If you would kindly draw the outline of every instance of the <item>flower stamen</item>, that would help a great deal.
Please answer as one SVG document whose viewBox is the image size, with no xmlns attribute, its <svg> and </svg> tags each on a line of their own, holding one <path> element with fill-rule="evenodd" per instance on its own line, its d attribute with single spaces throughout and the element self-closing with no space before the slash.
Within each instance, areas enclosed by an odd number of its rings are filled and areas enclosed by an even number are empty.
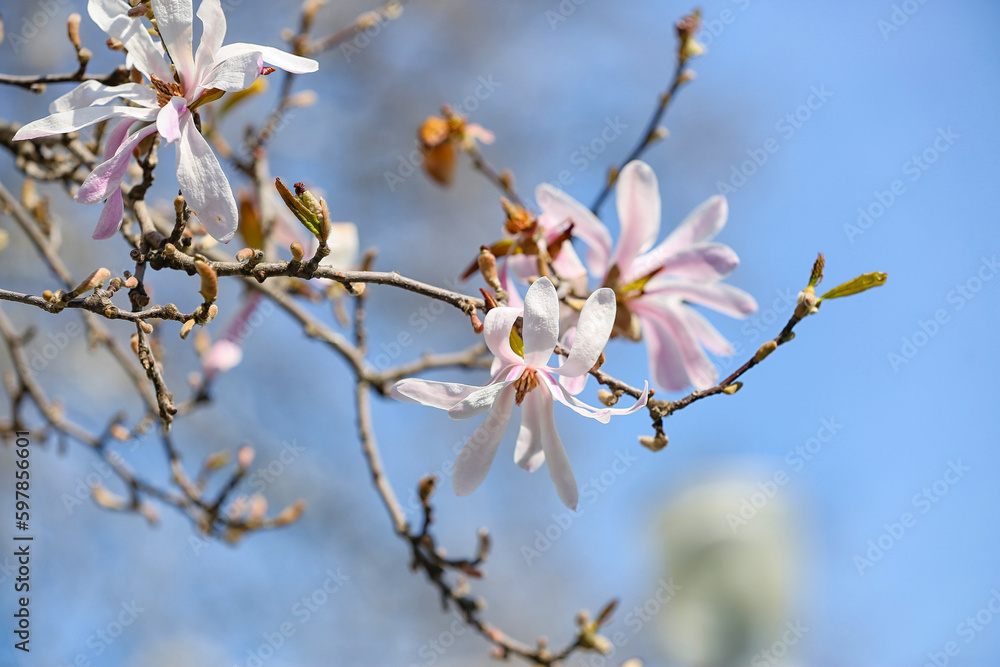
<svg viewBox="0 0 1000 667">
<path fill-rule="evenodd" d="M 516 391 L 516 395 L 515 400 L 517 405 L 521 405 L 524 398 L 529 392 L 538 386 L 539 382 L 536 369 L 526 368 L 520 378 L 513 383 Z"/>
</svg>

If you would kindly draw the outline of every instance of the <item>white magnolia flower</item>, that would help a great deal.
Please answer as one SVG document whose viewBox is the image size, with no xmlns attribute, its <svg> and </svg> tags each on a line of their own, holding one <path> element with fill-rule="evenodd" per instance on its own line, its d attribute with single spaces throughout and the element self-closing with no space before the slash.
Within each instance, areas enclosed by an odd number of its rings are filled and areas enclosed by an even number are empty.
<svg viewBox="0 0 1000 667">
<path fill-rule="evenodd" d="M 392 389 L 393 398 L 447 410 L 452 419 L 467 419 L 489 411 L 489 417 L 473 434 L 456 459 L 452 481 L 456 494 L 463 497 L 477 489 L 488 473 L 515 404 L 522 406 L 522 420 L 514 455 L 515 463 L 531 473 L 545 461 L 560 498 L 571 510 L 576 508 L 578 497 L 576 481 L 554 423 L 553 401 L 559 401 L 581 415 L 607 423 L 613 415 L 629 414 L 646 405 L 647 389 L 630 408 L 596 408 L 578 401 L 556 378 L 586 375 L 595 364 L 608 340 L 615 320 L 616 305 L 613 290 L 600 288 L 590 296 L 582 309 L 571 351 L 564 364 L 557 367 L 547 365 L 559 335 L 559 302 L 554 286 L 548 278 L 541 278 L 530 287 L 525 297 L 523 309 L 508 307 L 493 308 L 484 319 L 484 334 L 487 345 L 496 358 L 491 379 L 484 387 L 416 379 L 401 380 Z M 522 317 L 522 334 L 518 337 L 512 330 L 518 317 Z"/>
<path fill-rule="evenodd" d="M 54 101 L 49 108 L 51 115 L 22 127 L 13 139 L 20 140 L 71 132 L 105 120 L 118 119 L 109 131 L 103 161 L 84 181 L 74 199 L 83 204 L 106 202 L 93 237 L 102 240 L 114 234 L 122 222 L 123 202 L 120 189 L 132 152 L 142 140 L 156 132 L 168 143 L 177 142 L 176 169 L 178 183 L 188 205 L 211 235 L 226 243 L 237 229 L 237 206 L 226 177 L 214 153 L 197 128 L 192 110 L 228 92 L 240 91 L 250 86 L 260 75 L 274 70 L 264 67 L 265 62 L 293 73 L 316 71 L 318 63 L 271 47 L 241 43 L 223 45 L 227 22 L 219 0 L 203 0 L 197 13 L 203 25 L 202 37 L 196 52 L 192 44 L 192 0 L 150 0 L 161 42 L 154 41 L 141 15 L 129 16 L 130 6 L 123 0 L 90 0 L 88 10 L 91 17 L 108 35 L 122 42 L 134 67 L 149 79 L 150 85 L 130 83 L 110 87 L 90 80 Z"/>
</svg>

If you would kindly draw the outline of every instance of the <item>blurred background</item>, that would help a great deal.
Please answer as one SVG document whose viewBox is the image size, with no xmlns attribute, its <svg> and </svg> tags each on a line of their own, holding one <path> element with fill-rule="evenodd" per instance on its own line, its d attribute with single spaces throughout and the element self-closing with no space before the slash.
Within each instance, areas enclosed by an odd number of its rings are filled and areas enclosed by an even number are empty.
<svg viewBox="0 0 1000 667">
<path fill-rule="evenodd" d="M 578 513 L 561 505 L 544 471 L 529 476 L 511 462 L 512 428 L 485 484 L 469 498 L 456 499 L 446 483 L 436 496 L 438 540 L 454 555 L 471 554 L 480 525 L 492 530 L 494 552 L 475 590 L 488 601 L 487 619 L 522 640 L 545 634 L 556 647 L 572 636 L 574 613 L 621 599 L 607 634 L 616 648 L 611 656 L 577 655 L 570 665 L 615 665 L 638 655 L 649 665 L 988 665 L 1000 658 L 1000 542 L 996 390 L 998 233 L 1000 5 L 986 1 L 814 2 L 702 1 L 706 54 L 691 64 L 697 75 L 668 111 L 669 138 L 645 154 L 660 179 L 664 234 L 709 195 L 728 194 L 731 218 L 717 240 L 734 247 L 743 263 L 728 281 L 756 296 L 761 310 L 745 321 L 706 315 L 740 350 L 734 359 L 716 359 L 725 374 L 781 329 L 819 251 L 830 287 L 867 271 L 887 271 L 890 281 L 879 290 L 829 304 L 797 328 L 798 338 L 747 375 L 740 393 L 701 401 L 666 421 L 671 444 L 655 455 L 638 445 L 649 421 L 639 416 L 599 426 L 557 409 L 557 422 L 582 489 Z M 260 666 L 491 664 L 486 643 L 442 611 L 435 591 L 407 569 L 407 556 L 371 486 L 355 435 L 347 368 L 277 311 L 246 340 L 244 364 L 216 380 L 213 405 L 174 426 L 176 440 L 191 468 L 211 451 L 254 446 L 256 482 L 276 509 L 304 496 L 308 513 L 290 529 L 256 534 L 235 547 L 199 539 L 188 520 L 166 507 L 161 526 L 100 510 L 87 497 L 87 485 L 107 475 L 92 453 L 75 444 L 34 450 L 33 652 L 12 652 L 6 630 L 0 665 Z M 419 124 L 445 102 L 497 134 L 485 153 L 495 165 L 512 169 L 522 195 L 568 171 L 564 190 L 589 205 L 610 166 L 629 153 L 673 72 L 673 22 L 693 7 L 680 2 L 573 0 L 490 3 L 413 0 L 399 18 L 320 56 L 320 71 L 295 82 L 318 93 L 315 106 L 293 110 L 270 146 L 272 174 L 323 191 L 335 217 L 358 223 L 362 246 L 379 248 L 377 267 L 441 285 L 453 281 L 482 244 L 498 239 L 502 218 L 497 192 L 464 161 L 452 187 L 444 190 L 407 166 Z M 66 15 L 83 12 L 83 42 L 96 53 L 90 72 L 105 72 L 119 63 L 79 0 L 0 2 L 7 36 L 0 48 L 0 72 L 71 72 L 77 63 L 64 35 Z M 442 471 L 474 427 L 433 410 L 379 401 L 374 412 L 389 476 L 416 519 L 413 489 L 420 475 Z M 115 411 L 141 407 L 108 361 L 77 335 L 38 378 L 80 423 L 99 430 Z M 471 343 L 467 320 L 454 311 L 412 319 L 428 303 L 399 290 L 371 289 L 372 348 L 397 362 Z M 91 242 L 98 207 L 79 207 L 52 189 L 69 265 L 80 276 L 99 266 L 130 268 L 123 241 Z M 281 28 L 297 25 L 297 2 L 227 2 L 228 40 L 281 46 Z M 0 285 L 34 294 L 53 285 L 13 221 L 0 215 L 12 243 L 0 256 Z M 7 86 L 0 96 L 0 118 L 28 122 L 68 87 L 52 86 L 40 96 Z M 160 444 L 152 438 L 118 446 L 127 463 L 150 480 L 167 480 Z M 634 384 L 646 377 L 644 347 L 615 340 L 608 349 L 610 371 Z M 190 345 L 166 333 L 167 379 L 183 398 L 186 375 L 199 367 Z M 17 326 L 39 325 L 38 349 L 75 318 L 4 304 Z M 155 299 L 194 308 L 196 296 L 186 276 L 154 275 Z M 316 36 L 342 28 L 373 4 L 343 0 L 320 11 Z M 277 94 L 273 89 L 232 115 L 224 132 L 236 146 L 246 123 L 261 121 Z M 242 292 L 226 281 L 212 335 L 220 335 Z M 1 558 L 2 615 L 14 613 L 9 555 Z M 57 14 L 30 39 L 14 40 L 44 4 Z M 22 179 L 8 154 L 0 157 L 0 179 L 15 192 Z M 156 192 L 168 201 L 174 186 L 168 147 Z M 333 576 L 337 590 L 311 606 L 303 604 Z M 617 213 L 609 200 L 602 217 L 615 230 Z M 11 470 L 11 449 L 3 447 L 0 466 Z M 125 342 L 131 327 L 111 324 Z M 402 332 L 412 344 L 391 347 Z M 314 310 L 333 323 L 328 305 Z M 473 383 L 483 375 L 453 373 Z"/>
</svg>

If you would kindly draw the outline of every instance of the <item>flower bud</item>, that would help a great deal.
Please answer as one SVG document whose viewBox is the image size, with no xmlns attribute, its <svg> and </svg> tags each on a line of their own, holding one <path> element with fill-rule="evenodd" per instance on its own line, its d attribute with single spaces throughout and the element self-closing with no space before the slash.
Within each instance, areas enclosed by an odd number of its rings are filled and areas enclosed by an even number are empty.
<svg viewBox="0 0 1000 667">
<path fill-rule="evenodd" d="M 153 326 L 149 323 L 145 321 L 139 321 L 139 326 L 142 330 L 144 334 L 149 335 L 153 333 Z"/>
<path fill-rule="evenodd" d="M 239 449 L 237 458 L 238 466 L 242 469 L 247 469 L 251 464 L 255 456 L 255 452 L 253 448 L 247 445 L 244 445 Z"/>
<path fill-rule="evenodd" d="M 81 45 L 79 31 L 81 20 L 81 15 L 78 13 L 72 13 L 67 20 L 67 32 L 69 39 L 75 50 L 80 51 Z"/>
<path fill-rule="evenodd" d="M 496 258 L 493 254 L 488 246 L 483 245 L 477 260 L 480 271 L 487 284 L 493 289 L 498 291 L 503 288 L 498 277 Z"/>
<path fill-rule="evenodd" d="M 201 278 L 201 283 L 200 292 L 206 303 L 211 303 L 215 301 L 218 295 L 218 277 L 214 269 L 203 258 L 197 257 L 194 262 L 195 269 Z"/>
<path fill-rule="evenodd" d="M 777 348 L 777 344 L 774 340 L 770 340 L 761 345 L 757 352 L 755 354 L 753 359 L 757 363 L 761 362 Z"/>
<path fill-rule="evenodd" d="M 193 319 L 187 319 L 182 326 L 180 331 L 180 335 L 181 339 L 185 339 L 194 327 L 197 322 Z"/>
<path fill-rule="evenodd" d="M 273 519 L 275 525 L 286 525 L 295 522 L 303 515 L 306 508 L 306 503 L 304 499 L 298 499 L 291 505 L 287 507 Z"/>
<path fill-rule="evenodd" d="M 742 382 L 735 382 L 728 385 L 722 390 L 725 394 L 729 395 L 733 395 L 742 388 L 743 384 Z"/>
<path fill-rule="evenodd" d="M 304 251 L 302 245 L 298 242 L 294 242 L 290 244 L 290 251 L 292 255 L 293 261 L 299 262 L 303 260 L 304 256 Z"/>
<path fill-rule="evenodd" d="M 656 452 L 660 451 L 666 447 L 668 443 L 668 438 L 664 433 L 659 433 L 655 436 L 640 436 L 639 439 L 640 444 L 651 451 Z"/>
</svg>

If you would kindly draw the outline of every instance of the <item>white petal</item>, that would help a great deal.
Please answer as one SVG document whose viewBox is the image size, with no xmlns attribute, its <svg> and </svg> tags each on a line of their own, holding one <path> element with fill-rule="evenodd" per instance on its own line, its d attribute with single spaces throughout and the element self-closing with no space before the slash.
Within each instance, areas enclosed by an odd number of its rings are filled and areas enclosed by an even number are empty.
<svg viewBox="0 0 1000 667">
<path fill-rule="evenodd" d="M 203 372 L 207 379 L 220 372 L 225 372 L 231 369 L 240 363 L 243 355 L 241 346 L 233 341 L 225 339 L 220 339 L 213 344 L 206 355 L 203 361 Z"/>
<path fill-rule="evenodd" d="M 686 326 L 684 320 L 675 312 L 682 306 L 678 303 L 670 304 L 662 302 L 655 305 L 647 304 L 636 312 L 644 324 L 649 323 L 664 329 L 664 334 L 669 335 L 676 345 L 689 380 L 698 390 L 712 387 L 718 380 L 718 372 L 701 347 L 694 333 Z"/>
<path fill-rule="evenodd" d="M 580 314 L 572 347 L 565 363 L 553 372 L 559 375 L 570 377 L 584 376 L 594 366 L 607 343 L 615 323 L 617 305 L 614 291 L 608 288 L 599 288 L 588 298 Z"/>
<path fill-rule="evenodd" d="M 478 427 L 459 454 L 455 462 L 452 478 L 453 489 L 458 496 L 468 495 L 478 488 L 488 473 L 494 459 L 499 444 L 506 429 L 514 403 L 515 390 L 509 386 L 500 396 L 485 422 Z"/>
<path fill-rule="evenodd" d="M 201 20 L 203 28 L 201 39 L 195 58 L 196 68 L 199 72 L 204 72 L 214 59 L 215 55 L 222 46 L 227 28 L 225 14 L 219 0 L 202 0 L 197 13 L 197 17 Z"/>
<path fill-rule="evenodd" d="M 406 402 L 420 404 L 446 410 L 452 407 L 475 391 L 479 391 L 480 387 L 456 383 L 441 382 L 411 378 L 398 381 L 391 389 L 390 396 L 395 399 Z"/>
<path fill-rule="evenodd" d="M 623 168 L 618 179 L 616 193 L 620 227 L 620 236 L 611 264 L 619 267 L 625 273 L 636 256 L 650 249 L 658 234 L 660 226 L 661 204 L 657 179 L 651 167 L 642 161 L 634 160 Z"/>
<path fill-rule="evenodd" d="M 459 420 L 467 419 L 483 413 L 492 408 L 501 392 L 512 382 L 508 381 L 498 381 L 475 390 L 448 409 L 448 414 L 452 419 Z"/>
<path fill-rule="evenodd" d="M 215 54 L 215 62 L 223 61 L 234 56 L 251 52 L 260 54 L 264 62 L 288 72 L 295 73 L 304 73 L 313 72 L 318 69 L 318 61 L 294 55 L 272 47 L 243 43 L 232 43 L 221 47 Z"/>
<path fill-rule="evenodd" d="M 581 239 L 588 247 L 587 261 L 592 274 L 602 276 L 606 273 L 612 247 L 611 235 L 606 227 L 590 210 L 562 191 L 548 184 L 541 184 L 536 190 L 536 200 L 543 213 L 551 217 L 558 222 L 569 220 L 573 222 L 573 235 Z"/>
<path fill-rule="evenodd" d="M 524 345 L 524 363 L 530 366 L 542 366 L 546 364 L 558 340 L 559 314 L 559 300 L 552 282 L 546 277 L 542 277 L 533 283 L 525 296 L 522 332 Z"/>
<path fill-rule="evenodd" d="M 568 392 L 574 396 L 580 393 L 585 387 L 589 377 L 589 372 L 573 377 L 561 375 L 558 380 Z M 561 339 L 561 343 L 564 348 L 571 350 L 575 340 L 576 328 L 576 322 L 578 319 L 578 312 L 576 317 L 571 324 L 567 324 L 565 316 L 561 324 L 565 331 Z M 559 358 L 560 370 L 565 364 L 566 359 L 561 356 Z M 559 370 L 553 371 L 558 374 Z"/>
<path fill-rule="evenodd" d="M 193 90 L 198 84 L 195 70 L 192 46 L 193 30 L 193 15 L 192 0 L 152 0 L 151 5 L 164 46 L 178 71 L 185 92 Z"/>
<path fill-rule="evenodd" d="M 532 400 L 532 394 L 548 394 L 544 390 L 538 389 L 530 393 L 522 403 L 522 420 L 514 453 L 514 460 L 517 465 L 529 472 L 533 472 L 539 468 L 545 459 L 541 438 L 544 400 Z M 551 419 L 551 407 L 549 413 Z"/>
<path fill-rule="evenodd" d="M 12 139 L 16 141 L 71 132 L 104 120 L 115 117 L 128 117 L 143 120 L 153 120 L 158 110 L 144 108 L 121 106 L 96 106 L 59 112 L 32 122 L 20 128 Z"/>
<path fill-rule="evenodd" d="M 559 497 L 566 506 L 575 511 L 578 501 L 578 488 L 566 453 L 557 431 L 554 420 L 552 396 L 547 391 L 532 391 L 525 399 L 523 405 L 527 405 L 528 401 L 536 403 L 530 409 L 537 419 L 530 427 L 537 430 L 532 435 L 539 440 L 550 477 L 555 485 Z M 526 423 L 522 422 L 522 430 Z"/>
<path fill-rule="evenodd" d="M 241 91 L 251 86 L 261 73 L 262 59 L 259 52 L 247 52 L 234 55 L 222 61 L 216 61 L 204 75 L 199 83 L 200 87 L 204 89 L 216 88 L 223 91 L 232 92 Z"/>
<path fill-rule="evenodd" d="M 134 101 L 143 106 L 150 107 L 158 107 L 156 93 L 148 86 L 134 83 L 128 83 L 115 86 L 106 86 L 96 81 L 91 80 L 81 84 L 69 92 L 54 100 L 49 106 L 49 113 L 57 113 L 94 106 L 105 105 L 118 98 Z"/>
<path fill-rule="evenodd" d="M 520 309 L 508 307 L 499 307 L 489 310 L 484 319 L 484 338 L 489 349 L 504 365 L 523 364 L 523 359 L 514 352 L 510 345 L 510 336 L 511 330 L 516 320 L 522 314 Z"/>
<path fill-rule="evenodd" d="M 682 304 L 676 308 L 677 314 L 681 317 L 688 328 L 706 348 L 716 354 L 728 356 L 734 353 L 733 347 L 729 342 L 712 324 L 693 308 Z"/>
<path fill-rule="evenodd" d="M 559 383 L 554 382 L 546 385 L 554 398 L 582 416 L 592 418 L 602 423 L 608 423 L 611 417 L 631 414 L 645 406 L 648 398 L 648 383 L 644 383 L 644 388 L 641 395 L 632 406 L 625 408 L 610 408 L 604 407 L 598 408 L 584 403 L 573 396 Z"/>
<path fill-rule="evenodd" d="M 184 97 L 174 96 L 169 102 L 160 109 L 156 120 L 157 130 L 167 143 L 171 143 L 180 138 L 180 116 L 187 112 L 187 103 Z"/>
<path fill-rule="evenodd" d="M 182 114 L 180 121 L 180 137 L 177 143 L 177 179 L 182 193 L 187 203 L 210 234 L 224 244 L 231 239 L 237 228 L 238 214 L 236 203 L 228 181 L 210 146 L 195 126 L 192 114 Z"/>
<path fill-rule="evenodd" d="M 330 248 L 330 254 L 321 260 L 320 264 L 339 270 L 348 270 L 357 265 L 359 258 L 359 252 L 360 244 L 357 226 L 352 222 L 330 223 L 330 234 L 328 238 L 328 244 Z"/>
<path fill-rule="evenodd" d="M 129 5 L 122 0 L 89 0 L 88 11 L 91 17 L 103 31 L 122 42 L 136 68 L 148 76 L 153 75 L 164 81 L 173 81 L 173 74 L 163 55 L 163 48 L 154 41 L 147 30 L 147 24 L 140 18 L 133 18 L 128 16 Z"/>
<path fill-rule="evenodd" d="M 637 308 L 636 312 L 642 326 L 642 337 L 646 344 L 650 370 L 657 385 L 668 391 L 680 391 L 689 386 L 690 382 L 677 344 L 673 337 L 672 332 L 657 318 L 647 315 Z"/>
</svg>

